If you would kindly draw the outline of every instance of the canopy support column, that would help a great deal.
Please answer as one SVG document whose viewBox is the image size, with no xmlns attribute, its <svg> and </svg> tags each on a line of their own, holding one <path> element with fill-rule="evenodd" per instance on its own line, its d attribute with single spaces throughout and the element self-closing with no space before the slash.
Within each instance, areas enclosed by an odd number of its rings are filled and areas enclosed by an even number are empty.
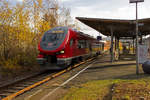
<svg viewBox="0 0 150 100">
<path fill-rule="evenodd" d="M 143 42 L 143 36 L 141 34 L 140 39 L 140 44 L 144 43 Z"/>
<path fill-rule="evenodd" d="M 112 27 L 110 28 L 111 34 L 111 47 L 110 51 L 111 55 L 111 62 L 115 61 L 114 60 L 114 56 L 113 43 L 113 28 Z"/>
<path fill-rule="evenodd" d="M 133 37 L 133 55 L 135 52 L 135 40 L 134 42 L 135 39 Z"/>
<path fill-rule="evenodd" d="M 120 47 L 119 42 L 120 38 L 118 36 L 117 38 L 117 48 L 118 52 L 117 50 L 118 54 L 118 59 L 119 61 L 120 51 Z"/>
<path fill-rule="evenodd" d="M 115 44 L 114 42 L 115 46 L 115 48 L 114 51 L 115 49 L 114 54 L 114 60 L 118 60 L 119 58 L 119 39 L 116 35 L 115 38 Z"/>
</svg>

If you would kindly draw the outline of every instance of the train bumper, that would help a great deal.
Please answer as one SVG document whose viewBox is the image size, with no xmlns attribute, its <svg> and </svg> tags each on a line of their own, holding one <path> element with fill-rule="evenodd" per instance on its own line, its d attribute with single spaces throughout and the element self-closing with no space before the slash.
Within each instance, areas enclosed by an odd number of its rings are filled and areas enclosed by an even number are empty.
<svg viewBox="0 0 150 100">
<path fill-rule="evenodd" d="M 66 66 L 70 65 L 72 60 L 67 58 L 57 58 L 57 65 L 66 65 Z"/>
<path fill-rule="evenodd" d="M 41 65 L 45 64 L 46 60 L 45 58 L 37 58 L 37 63 Z"/>
</svg>

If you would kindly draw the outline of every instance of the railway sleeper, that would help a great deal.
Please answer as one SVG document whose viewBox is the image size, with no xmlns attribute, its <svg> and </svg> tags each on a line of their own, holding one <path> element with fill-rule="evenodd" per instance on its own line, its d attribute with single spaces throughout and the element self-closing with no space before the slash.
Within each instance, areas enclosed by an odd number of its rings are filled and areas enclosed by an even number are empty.
<svg viewBox="0 0 150 100">
<path fill-rule="evenodd" d="M 26 87 L 32 85 L 34 83 L 30 84 L 24 84 L 18 86 L 20 87 Z"/>
<path fill-rule="evenodd" d="M 8 93 L 14 93 L 18 91 L 14 90 L 4 90 L 1 92 Z"/>
<path fill-rule="evenodd" d="M 11 94 L 13 93 L 0 93 L 0 97 L 2 98 L 6 97 Z"/>
<path fill-rule="evenodd" d="M 12 87 L 8 89 L 16 90 L 19 90 L 25 87 Z"/>
</svg>

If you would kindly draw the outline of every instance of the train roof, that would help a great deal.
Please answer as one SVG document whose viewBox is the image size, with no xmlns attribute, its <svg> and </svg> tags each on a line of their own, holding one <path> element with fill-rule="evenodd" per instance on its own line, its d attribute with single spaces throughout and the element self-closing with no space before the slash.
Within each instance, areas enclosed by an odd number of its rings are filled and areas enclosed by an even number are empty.
<svg viewBox="0 0 150 100">
<path fill-rule="evenodd" d="M 79 34 L 85 37 L 92 38 L 90 39 L 95 39 L 95 38 L 89 35 L 79 31 Z"/>
<path fill-rule="evenodd" d="M 91 38 L 89 39 L 95 40 L 97 38 L 93 38 L 95 37 L 89 35 L 77 30 L 78 29 L 71 29 L 76 32 L 80 35 L 86 38 Z"/>
</svg>

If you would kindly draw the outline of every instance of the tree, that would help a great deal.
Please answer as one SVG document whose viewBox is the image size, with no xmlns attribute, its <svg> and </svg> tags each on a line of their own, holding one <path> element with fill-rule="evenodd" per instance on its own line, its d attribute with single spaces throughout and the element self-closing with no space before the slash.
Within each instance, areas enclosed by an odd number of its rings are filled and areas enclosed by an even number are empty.
<svg viewBox="0 0 150 100">
<path fill-rule="evenodd" d="M 17 3 L 16 5 L 12 4 L 9 0 L 0 0 L 0 60 L 3 61 L 11 60 L 17 62 L 18 64 L 22 64 L 26 63 L 31 64 L 36 61 L 36 57 L 38 52 L 37 47 L 39 41 L 41 37 L 44 33 L 45 32 L 50 29 L 57 26 L 65 26 L 74 27 L 75 25 L 72 20 L 70 14 L 70 9 L 61 6 L 57 0 L 25 0 L 21 3 Z"/>
</svg>

